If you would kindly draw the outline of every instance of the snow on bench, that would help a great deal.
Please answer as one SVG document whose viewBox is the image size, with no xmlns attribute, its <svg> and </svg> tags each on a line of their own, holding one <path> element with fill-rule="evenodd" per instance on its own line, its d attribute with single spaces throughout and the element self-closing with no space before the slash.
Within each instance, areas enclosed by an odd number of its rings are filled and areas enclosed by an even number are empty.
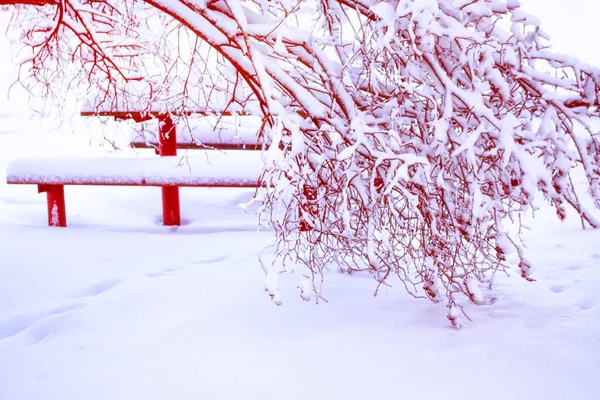
<svg viewBox="0 0 600 400">
<path fill-rule="evenodd" d="M 89 164 L 76 160 L 66 161 L 44 160 L 20 161 L 10 165 L 9 179 L 13 179 L 12 183 L 37 183 L 40 191 L 48 192 L 49 222 L 53 202 L 64 203 L 63 185 L 127 185 L 162 186 L 163 219 L 164 225 L 180 225 L 179 186 L 222 186 L 241 187 L 256 186 L 261 172 L 260 152 L 248 152 L 256 154 L 232 153 L 230 157 L 216 156 L 209 160 L 193 157 L 177 158 L 177 148 L 260 150 L 263 146 L 258 137 L 262 122 L 262 118 L 246 114 L 244 110 L 215 106 L 219 104 L 229 104 L 226 98 L 211 97 L 211 103 L 191 101 L 190 92 L 178 100 L 171 92 L 178 84 L 172 82 L 160 92 L 162 97 L 156 98 L 150 85 L 143 82 L 130 82 L 111 98 L 102 94 L 88 97 L 81 110 L 81 116 L 97 116 L 112 117 L 116 120 L 133 120 L 138 124 L 129 137 L 132 147 L 155 148 L 163 160 L 151 159 L 133 162 L 115 158 L 104 161 L 95 160 Z M 57 224 L 64 227 L 66 223 L 61 220 Z M 59 211 L 63 211 L 65 206 L 59 206 Z"/>
<path fill-rule="evenodd" d="M 66 227 L 66 210 L 64 194 L 64 185 L 152 186 L 161 186 L 163 197 L 163 221 L 165 225 L 181 225 L 178 186 L 199 187 L 256 187 L 261 185 L 260 179 L 263 167 L 261 152 L 255 151 L 233 151 L 228 152 L 206 151 L 201 155 L 192 156 L 136 157 L 131 158 L 119 157 L 85 158 L 81 157 L 65 158 L 26 158 L 12 160 L 7 167 L 7 184 L 38 184 L 38 192 L 47 192 L 48 225 Z"/>
<path fill-rule="evenodd" d="M 262 148 L 263 140 L 259 136 L 262 121 L 261 117 L 246 116 L 237 118 L 229 117 L 213 118 L 191 119 L 181 119 L 176 125 L 176 137 L 177 147 L 181 149 L 207 148 L 228 149 L 244 149 L 249 150 Z M 140 148 L 159 147 L 158 133 L 159 132 L 158 119 L 152 119 L 134 125 L 130 131 L 129 138 L 132 147 Z"/>
<path fill-rule="evenodd" d="M 256 186 L 262 170 L 261 152 L 238 151 L 220 152 L 211 150 L 210 154 L 191 156 L 147 157 L 65 158 L 26 158 L 13 160 L 7 166 L 7 183 L 12 184 L 80 185 L 167 186 L 251 187 Z"/>
</svg>

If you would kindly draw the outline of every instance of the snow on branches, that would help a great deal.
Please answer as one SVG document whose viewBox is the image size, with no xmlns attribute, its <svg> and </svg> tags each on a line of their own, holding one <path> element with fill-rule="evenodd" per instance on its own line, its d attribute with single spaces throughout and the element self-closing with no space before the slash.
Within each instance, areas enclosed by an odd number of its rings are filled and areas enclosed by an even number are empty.
<svg viewBox="0 0 600 400">
<path fill-rule="evenodd" d="M 145 107 L 160 101 L 170 109 L 192 104 L 263 115 L 272 145 L 266 153 L 265 176 L 275 183 L 264 195 L 262 213 L 276 230 L 279 263 L 304 266 L 316 278 L 331 265 L 347 271 L 367 270 L 382 285 L 399 279 L 410 294 L 446 304 L 450 321 L 457 326 L 462 309 L 461 297 L 480 305 L 492 301 L 479 291 L 493 272 L 507 269 L 507 255 L 514 253 L 524 278 L 529 279 L 530 267 L 519 239 L 508 232 L 502 221 L 517 221 L 539 194 L 555 207 L 559 219 L 565 217 L 569 204 L 581 217 L 583 223 L 597 228 L 600 224 L 582 205 L 569 174 L 580 165 L 589 181 L 589 194 L 600 203 L 600 145 L 598 132 L 593 130 L 592 119 L 600 117 L 600 70 L 552 52 L 537 19 L 519 10 L 519 0 L 311 0 L 196 0 L 98 1 L 66 0 L 17 12 L 23 41 L 33 52 L 27 63 L 35 82 L 45 87 L 65 89 L 64 82 L 54 79 L 57 66 L 101 90 L 107 100 L 117 92 L 126 97 L 132 80 L 140 80 L 145 86 Z"/>
</svg>

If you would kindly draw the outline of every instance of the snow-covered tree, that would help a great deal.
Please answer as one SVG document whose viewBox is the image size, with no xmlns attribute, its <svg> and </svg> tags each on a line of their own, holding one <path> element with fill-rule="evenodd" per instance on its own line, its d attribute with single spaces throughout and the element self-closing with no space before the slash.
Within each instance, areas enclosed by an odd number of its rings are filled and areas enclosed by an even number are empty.
<svg viewBox="0 0 600 400">
<path fill-rule="evenodd" d="M 302 297 L 320 296 L 318 283 L 324 270 L 331 266 L 350 272 L 366 269 L 382 285 L 397 277 L 410 294 L 448 305 L 450 321 L 457 326 L 464 296 L 479 305 L 492 301 L 478 290 L 494 272 L 507 269 L 507 256 L 512 252 L 524 278 L 529 279 L 530 267 L 517 234 L 509 233 L 506 222 L 520 226 L 520 217 L 540 195 L 555 208 L 559 218 L 564 219 L 569 206 L 581 216 L 583 226 L 599 227 L 600 223 L 583 206 L 579 198 L 589 195 L 600 203 L 600 139 L 592 120 L 600 116 L 600 70 L 552 51 L 537 19 L 520 10 L 519 0 L 124 0 L 0 0 L 0 5 L 10 4 L 15 12 L 11 33 L 23 47 L 20 82 L 35 96 L 63 98 L 66 90 L 93 90 L 100 105 L 135 99 L 145 107 L 167 111 L 190 107 L 257 114 L 264 117 L 263 135 L 273 144 L 265 154 L 265 180 L 272 183 L 262 196 L 262 212 L 277 234 L 277 267 L 268 268 L 269 293 L 279 302 L 275 279 L 282 268 L 295 268 L 309 278 Z M 588 179 L 588 193 L 577 193 L 570 176 L 579 167 Z"/>
</svg>

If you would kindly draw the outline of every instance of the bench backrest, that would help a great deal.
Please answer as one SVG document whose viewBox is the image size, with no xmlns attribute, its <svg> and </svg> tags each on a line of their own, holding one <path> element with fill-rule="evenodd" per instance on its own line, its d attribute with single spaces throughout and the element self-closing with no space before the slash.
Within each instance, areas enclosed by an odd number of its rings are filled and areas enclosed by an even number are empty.
<svg viewBox="0 0 600 400">
<path fill-rule="evenodd" d="M 262 120 L 258 117 L 245 116 L 236 118 L 230 117 L 223 117 L 219 120 L 212 118 L 192 119 L 194 118 L 182 119 L 176 124 L 177 147 L 184 149 L 205 148 L 228 149 L 261 150 L 264 141 L 259 136 Z M 135 124 L 130 132 L 129 140 L 132 146 L 138 148 L 158 148 L 158 119 L 153 119 L 148 121 Z"/>
</svg>

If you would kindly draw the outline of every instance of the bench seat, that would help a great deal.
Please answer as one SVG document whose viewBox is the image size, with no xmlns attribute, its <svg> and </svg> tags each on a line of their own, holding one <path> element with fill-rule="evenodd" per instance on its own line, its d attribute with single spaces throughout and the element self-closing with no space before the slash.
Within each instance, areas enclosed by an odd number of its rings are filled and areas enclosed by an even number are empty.
<svg viewBox="0 0 600 400">
<path fill-rule="evenodd" d="M 223 152 L 212 150 L 191 156 L 137 157 L 85 157 L 53 158 L 25 158 L 12 160 L 7 167 L 7 184 L 38 184 L 38 191 L 47 193 L 48 221 L 49 226 L 66 227 L 66 209 L 64 191 L 64 185 L 150 186 L 162 186 L 163 221 L 164 225 L 181 225 L 179 202 L 179 187 L 253 187 L 262 186 L 260 179 L 263 167 L 262 152 L 256 151 L 233 151 Z"/>
<path fill-rule="evenodd" d="M 12 184 L 79 185 L 143 186 L 186 186 L 209 187 L 256 187 L 262 170 L 261 153 L 252 151 L 227 151 L 229 152 L 206 151 L 205 154 L 189 156 L 147 157 L 86 157 L 17 159 L 10 162 L 7 168 L 7 183 Z"/>
</svg>

